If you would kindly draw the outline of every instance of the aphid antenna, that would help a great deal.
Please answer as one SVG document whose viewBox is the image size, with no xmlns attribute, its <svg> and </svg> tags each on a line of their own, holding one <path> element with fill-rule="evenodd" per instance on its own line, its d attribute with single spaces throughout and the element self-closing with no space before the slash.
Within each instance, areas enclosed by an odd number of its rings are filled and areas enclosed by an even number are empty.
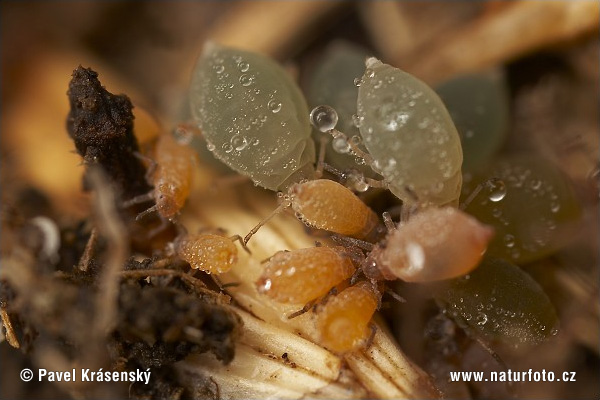
<svg viewBox="0 0 600 400">
<path fill-rule="evenodd" d="M 502 183 L 501 179 L 497 177 L 490 177 L 483 182 L 479 183 L 471 193 L 459 207 L 460 210 L 463 211 L 471 204 L 484 188 L 493 189 L 495 184 Z"/>
<path fill-rule="evenodd" d="M 291 201 L 286 199 L 273 211 L 265 218 L 261 221 L 244 237 L 243 241 L 246 246 L 250 239 L 257 231 L 274 217 L 282 212 L 291 206 Z"/>
<path fill-rule="evenodd" d="M 388 213 L 387 211 L 382 213 L 382 217 L 385 225 L 388 231 L 388 233 L 392 233 L 396 228 L 396 226 L 392 219 L 392 218 L 389 212 Z"/>
<path fill-rule="evenodd" d="M 140 212 L 136 217 L 136 221 L 138 221 L 140 220 L 149 214 L 154 213 L 152 212 L 157 212 L 158 208 L 156 204 L 155 205 L 149 208 L 144 211 Z"/>
</svg>

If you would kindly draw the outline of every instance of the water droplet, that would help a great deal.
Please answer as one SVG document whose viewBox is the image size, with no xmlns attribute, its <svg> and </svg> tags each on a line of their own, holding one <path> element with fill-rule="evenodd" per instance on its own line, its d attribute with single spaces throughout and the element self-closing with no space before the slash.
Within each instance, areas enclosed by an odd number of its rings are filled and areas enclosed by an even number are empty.
<svg viewBox="0 0 600 400">
<path fill-rule="evenodd" d="M 556 213 L 560 210 L 560 203 L 558 202 L 553 202 L 550 204 L 550 208 L 551 212 Z"/>
<path fill-rule="evenodd" d="M 338 115 L 336 111 L 332 107 L 325 105 L 321 105 L 312 109 L 310 116 L 310 120 L 312 125 L 317 129 L 322 132 L 326 132 L 330 131 L 336 127 L 338 120 Z"/>
<path fill-rule="evenodd" d="M 273 113 L 277 113 L 281 110 L 282 106 L 282 103 L 275 99 L 271 99 L 267 104 L 268 109 Z"/>
<path fill-rule="evenodd" d="M 487 315 L 484 313 L 478 313 L 477 318 L 477 325 L 481 326 L 481 327 L 487 323 L 488 319 Z"/>
<path fill-rule="evenodd" d="M 343 154 L 347 154 L 350 150 L 350 144 L 343 138 L 340 137 L 333 139 L 332 144 L 333 149 L 338 153 Z"/>
<path fill-rule="evenodd" d="M 514 236 L 510 234 L 506 234 L 504 237 L 504 243 L 506 247 L 511 248 L 515 245 L 515 238 Z"/>
<path fill-rule="evenodd" d="M 225 143 L 222 147 L 226 154 L 227 153 L 231 153 L 233 150 L 233 146 L 231 144 Z"/>
<path fill-rule="evenodd" d="M 221 74 L 224 70 L 225 69 L 223 65 L 220 64 L 215 66 L 215 70 L 217 74 Z"/>
<path fill-rule="evenodd" d="M 241 62 L 238 63 L 238 67 L 241 72 L 247 72 L 249 68 L 249 64 L 246 62 L 241 61 Z"/>
<path fill-rule="evenodd" d="M 356 128 L 359 128 L 363 119 L 363 118 L 358 116 L 357 114 L 353 114 L 352 116 L 352 120 L 353 124 Z"/>
<path fill-rule="evenodd" d="M 254 84 L 254 77 L 250 75 L 246 74 L 242 74 L 239 79 L 240 84 L 245 87 L 250 86 L 253 82 Z"/>
<path fill-rule="evenodd" d="M 360 78 L 355 78 L 354 81 L 353 80 L 355 86 L 360 87 L 363 82 L 364 81 Z"/>
<path fill-rule="evenodd" d="M 494 179 L 489 182 L 488 189 L 488 197 L 491 201 L 496 202 L 501 201 L 506 195 L 507 191 L 505 183 L 499 179 Z"/>
<path fill-rule="evenodd" d="M 231 139 L 231 143 L 235 150 L 240 151 L 247 147 L 249 143 L 246 137 L 238 135 L 234 135 Z"/>
<path fill-rule="evenodd" d="M 207 149 L 212 152 L 213 151 L 214 151 L 216 147 L 215 145 L 211 143 L 207 143 Z"/>
<path fill-rule="evenodd" d="M 373 78 L 375 74 L 374 70 L 373 70 L 369 68 L 368 67 L 365 71 L 365 76 L 370 77 L 368 78 Z"/>
<path fill-rule="evenodd" d="M 538 190 L 542 185 L 542 184 L 541 180 L 537 179 L 532 179 L 530 183 L 530 188 L 535 191 L 536 190 Z"/>
</svg>

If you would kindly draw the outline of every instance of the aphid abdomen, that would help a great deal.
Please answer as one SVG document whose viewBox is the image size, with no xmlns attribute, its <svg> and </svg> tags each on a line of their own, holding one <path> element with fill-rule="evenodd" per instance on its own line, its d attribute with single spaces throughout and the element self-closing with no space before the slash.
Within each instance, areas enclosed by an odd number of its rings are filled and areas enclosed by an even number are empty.
<svg viewBox="0 0 600 400">
<path fill-rule="evenodd" d="M 453 204 L 457 206 L 462 182 L 461 168 L 462 162 L 462 150 L 459 135 L 448 112 L 438 95 L 424 83 L 413 76 L 373 58 L 366 60 L 366 70 L 361 80 L 357 105 L 359 128 L 364 144 L 375 161 L 373 166 L 388 182 L 391 191 L 405 202 L 414 203 L 415 199 L 420 203 L 439 205 Z"/>
<path fill-rule="evenodd" d="M 208 273 L 216 273 L 217 274 L 226 272 L 238 261 L 237 248 L 231 239 L 222 236 L 211 234 L 189 234 L 177 238 L 174 243 L 175 251 L 176 255 L 185 261 L 189 263 L 192 268 L 199 269 Z"/>
<path fill-rule="evenodd" d="M 281 251 L 277 253 L 267 262 L 264 272 L 256 283 L 258 291 L 265 294 L 274 300 L 283 303 L 304 304 L 323 296 L 328 293 L 330 289 L 352 276 L 355 268 L 349 258 L 343 255 L 343 247 L 315 247 L 295 250 L 287 252 Z"/>
<path fill-rule="evenodd" d="M 321 344 L 334 352 L 342 353 L 354 350 L 363 345 L 370 335 L 369 324 L 377 308 L 380 296 L 376 288 L 374 288 L 371 282 L 363 281 L 351 287 L 347 288 L 334 297 L 330 298 L 326 304 L 320 308 L 316 314 L 316 324 L 320 337 Z"/>
<path fill-rule="evenodd" d="M 315 150 L 308 118 L 309 111 L 301 91 L 284 70 L 276 63 L 263 55 L 220 46 L 214 43 L 207 43 L 197 63 L 191 83 L 190 100 L 193 115 L 203 133 L 208 147 L 216 157 L 236 171 L 251 178 L 256 184 L 272 190 L 284 190 L 290 183 L 314 176 Z"/>
<path fill-rule="evenodd" d="M 161 135 L 157 141 L 154 153 L 154 159 L 157 165 L 152 179 L 155 187 L 155 199 L 158 211 L 163 218 L 172 218 L 184 206 L 185 202 L 189 195 L 192 183 L 193 169 L 195 166 L 196 154 L 190 147 L 180 144 L 170 135 Z"/>
<path fill-rule="evenodd" d="M 313 227 L 360 239 L 367 237 L 378 224 L 378 216 L 346 187 L 334 181 L 322 179 L 297 184 L 291 187 L 292 206 L 298 218 Z"/>
<path fill-rule="evenodd" d="M 493 228 L 479 223 L 476 219 L 457 209 L 450 207 L 443 208 L 429 208 L 414 216 L 406 223 L 390 234 L 384 247 L 378 245 L 365 260 L 365 273 L 372 277 L 382 277 L 389 280 L 398 278 L 408 282 L 422 282 L 448 279 L 467 274 L 478 265 L 487 246 L 493 235 Z"/>
</svg>

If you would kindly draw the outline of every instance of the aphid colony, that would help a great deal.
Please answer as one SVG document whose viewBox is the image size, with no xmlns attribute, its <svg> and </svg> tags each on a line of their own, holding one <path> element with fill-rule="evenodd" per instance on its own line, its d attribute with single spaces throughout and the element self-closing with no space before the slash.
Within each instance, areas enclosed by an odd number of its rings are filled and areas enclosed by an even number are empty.
<svg viewBox="0 0 600 400">
<path fill-rule="evenodd" d="M 361 79 L 357 104 L 357 122 L 362 138 L 348 138 L 336 129 L 337 114 L 331 107 L 320 106 L 310 113 L 301 91 L 281 67 L 266 57 L 209 43 L 205 47 L 193 75 L 190 94 L 192 113 L 209 150 L 232 169 L 251 178 L 255 184 L 279 192 L 280 206 L 245 237 L 244 244 L 274 214 L 291 207 L 299 219 L 311 227 L 326 230 L 340 236 L 340 246 L 322 246 L 275 253 L 265 264 L 263 274 L 256 283 L 258 292 L 277 302 L 305 306 L 291 317 L 312 309 L 316 327 L 323 345 L 333 351 L 347 352 L 364 345 L 370 336 L 370 320 L 380 305 L 384 280 L 400 279 L 411 282 L 435 281 L 467 274 L 478 265 L 492 235 L 492 230 L 456 208 L 460 192 L 462 153 L 459 137 L 447 111 L 437 96 L 429 87 L 412 76 L 372 58 L 366 61 L 366 71 Z M 321 178 L 323 167 L 335 172 L 336 167 L 324 164 L 322 151 L 316 163 L 315 145 L 311 136 L 311 124 L 318 130 L 345 141 L 353 154 L 384 177 L 381 181 L 358 176 L 365 190 L 370 186 L 388 188 L 403 201 L 402 219 L 397 226 L 385 215 L 385 227 L 376 213 L 349 189 L 338 182 Z M 153 174 L 155 209 L 165 218 L 173 218 L 189 193 L 191 164 L 178 158 L 192 159 L 184 148 L 171 139 L 160 139 L 156 149 L 157 171 Z M 237 252 L 232 240 L 218 235 L 186 235 L 175 239 L 173 252 L 196 268 L 212 273 L 226 272 L 236 262 Z M 357 141 L 363 141 L 369 153 L 358 149 Z"/>
</svg>

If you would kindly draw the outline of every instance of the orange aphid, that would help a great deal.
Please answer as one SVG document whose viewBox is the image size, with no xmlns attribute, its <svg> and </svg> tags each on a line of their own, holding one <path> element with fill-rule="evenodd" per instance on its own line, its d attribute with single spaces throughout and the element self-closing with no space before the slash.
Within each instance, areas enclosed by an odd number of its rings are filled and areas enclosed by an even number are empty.
<svg viewBox="0 0 600 400">
<path fill-rule="evenodd" d="M 183 206 L 189 195 L 192 182 L 193 171 L 196 166 L 197 155 L 194 150 L 187 145 L 178 143 L 171 135 L 161 135 L 158 139 L 154 151 L 154 160 L 156 163 L 156 169 L 152 175 L 151 179 L 154 186 L 154 196 L 156 204 L 156 209 L 161 216 L 165 218 L 171 218 L 175 216 Z"/>
<path fill-rule="evenodd" d="M 347 288 L 334 297 L 330 298 L 326 304 L 320 308 L 318 313 L 315 313 L 316 323 L 320 341 L 323 346 L 335 352 L 342 353 L 354 350 L 365 344 L 370 335 L 369 323 L 378 306 L 380 295 L 378 291 L 371 282 L 362 281 L 353 286 Z"/>
<path fill-rule="evenodd" d="M 378 224 L 378 216 L 367 206 L 350 190 L 344 186 L 334 181 L 325 179 L 319 179 L 291 185 L 290 190 L 291 205 L 298 217 L 308 224 L 316 228 L 330 231 L 359 239 L 363 239 L 369 235 Z"/>
<path fill-rule="evenodd" d="M 390 233 L 383 244 L 377 244 L 365 261 L 362 269 L 368 277 L 375 280 L 385 279 L 389 280 L 400 279 L 410 282 L 422 282 L 448 279 L 467 274 L 478 265 L 487 246 L 493 235 L 493 229 L 479 222 L 474 218 L 455 208 L 445 207 L 443 208 L 429 208 L 413 216 L 409 221 Z"/>
<path fill-rule="evenodd" d="M 343 254 L 344 249 L 340 247 L 315 247 L 295 250 L 287 252 L 282 251 L 278 252 L 267 262 L 263 274 L 256 283 L 258 291 L 267 295 L 274 300 L 285 303 L 304 304 L 321 297 L 327 294 L 331 288 L 352 276 L 356 269 L 349 258 Z"/>
<path fill-rule="evenodd" d="M 175 254 L 182 259 L 189 263 L 192 268 L 199 269 L 210 274 L 214 273 L 217 274 L 229 271 L 233 265 L 237 262 L 238 256 L 237 248 L 230 238 L 213 234 L 186 234 L 179 237 L 173 242 Z"/>
</svg>

